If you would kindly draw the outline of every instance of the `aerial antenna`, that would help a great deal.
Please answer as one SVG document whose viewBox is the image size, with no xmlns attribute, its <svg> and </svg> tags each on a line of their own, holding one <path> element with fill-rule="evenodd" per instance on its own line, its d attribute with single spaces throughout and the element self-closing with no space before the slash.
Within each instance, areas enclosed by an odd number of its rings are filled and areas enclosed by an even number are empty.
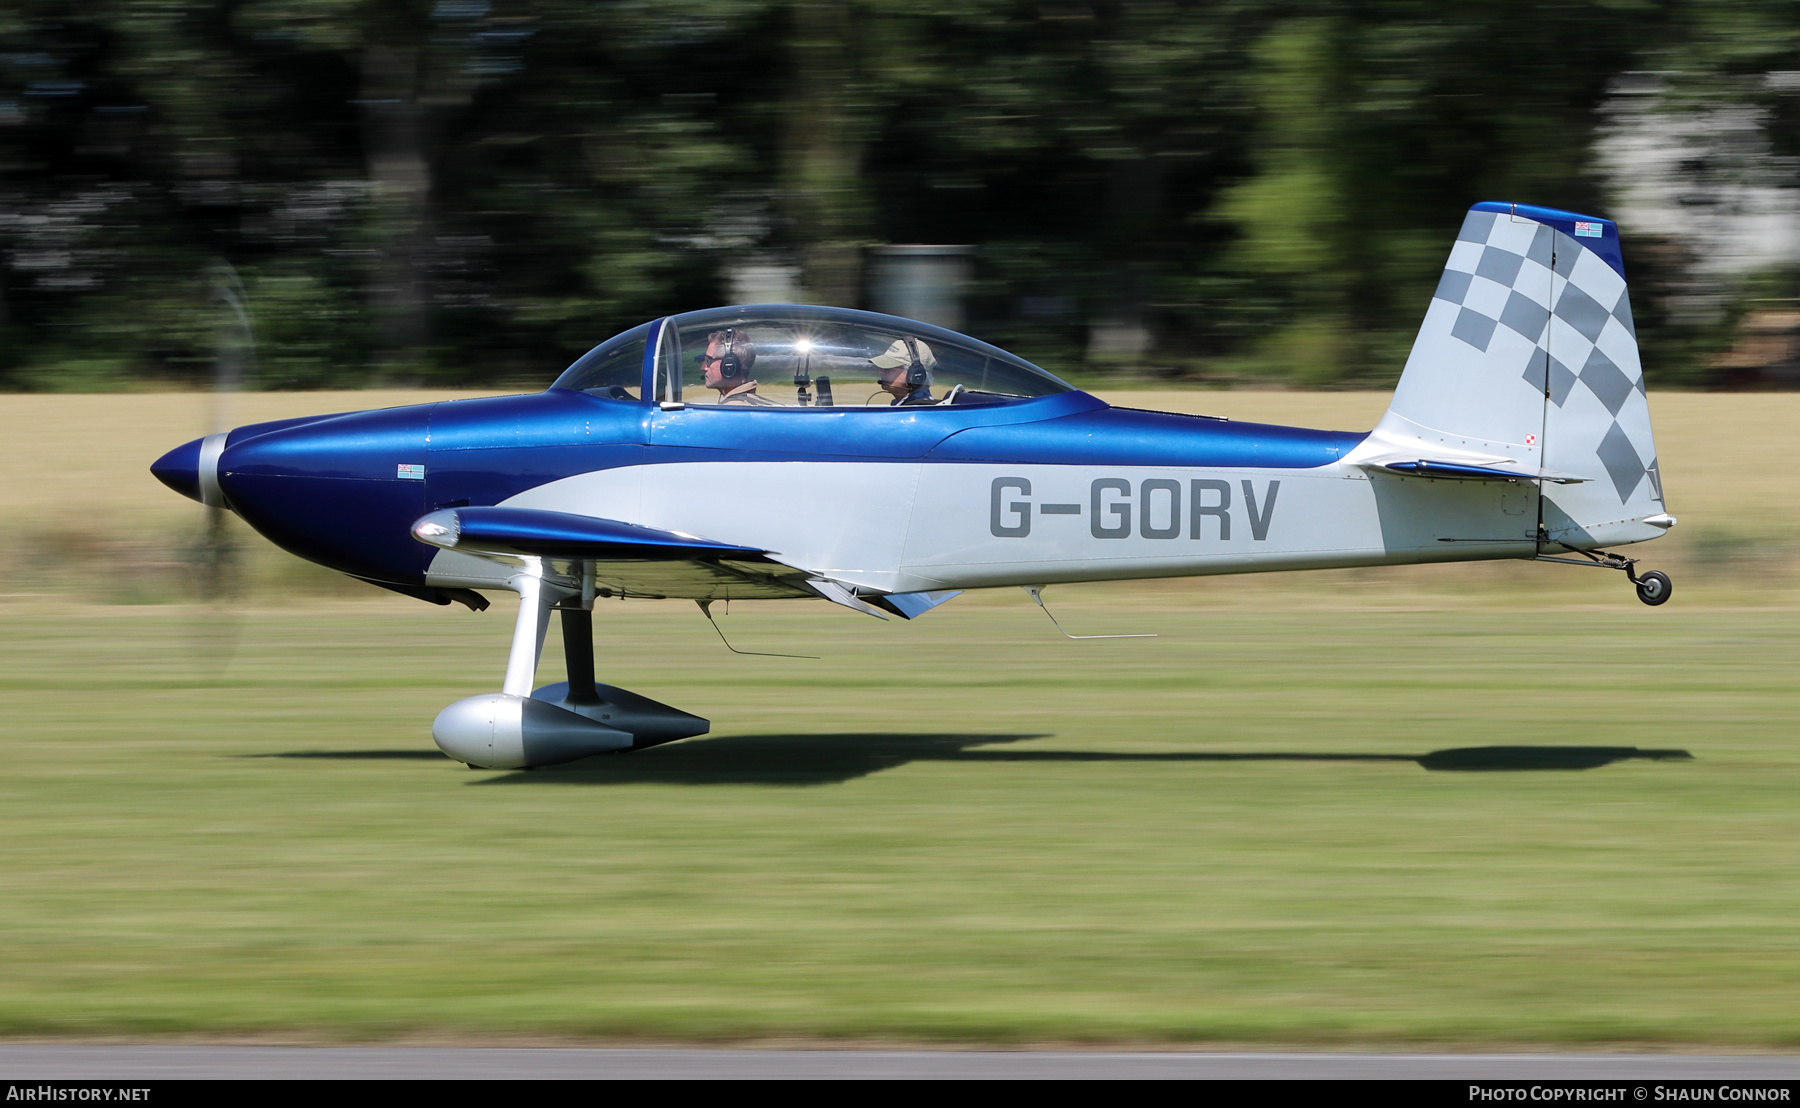
<svg viewBox="0 0 1800 1108">
<path fill-rule="evenodd" d="M 1045 604 L 1040 594 L 1044 586 L 1024 586 L 1025 590 L 1045 613 L 1060 633 L 1072 640 L 1109 639 L 1152 637 L 1160 637 L 1153 633 L 1084 635 L 1073 635 L 1064 630 Z"/>
<path fill-rule="evenodd" d="M 811 660 L 819 660 L 818 656 L 811 656 L 741 650 L 732 645 L 724 635 L 710 611 L 713 601 L 709 599 L 697 599 L 696 603 L 718 634 L 722 642 L 732 652 L 743 655 L 791 658 Z"/>
</svg>

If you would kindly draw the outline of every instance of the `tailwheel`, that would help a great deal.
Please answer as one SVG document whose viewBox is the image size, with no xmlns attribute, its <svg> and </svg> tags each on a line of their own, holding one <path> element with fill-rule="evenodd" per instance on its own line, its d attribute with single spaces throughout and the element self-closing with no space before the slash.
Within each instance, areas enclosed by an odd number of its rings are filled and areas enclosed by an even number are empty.
<svg viewBox="0 0 1800 1108">
<path fill-rule="evenodd" d="M 1537 560 L 1623 571 L 1634 587 L 1641 602 L 1650 606 L 1658 606 L 1666 603 L 1672 593 L 1672 582 L 1666 573 L 1653 570 L 1640 574 L 1636 572 L 1637 561 L 1612 552 L 1589 550 L 1576 547 L 1565 547 L 1574 553 L 1582 556 L 1586 561 L 1538 553 Z"/>
<path fill-rule="evenodd" d="M 1664 604 L 1671 596 L 1672 584 L 1670 579 L 1664 572 L 1651 570 L 1636 576 L 1634 582 L 1638 598 L 1646 605 L 1654 606 Z"/>
</svg>

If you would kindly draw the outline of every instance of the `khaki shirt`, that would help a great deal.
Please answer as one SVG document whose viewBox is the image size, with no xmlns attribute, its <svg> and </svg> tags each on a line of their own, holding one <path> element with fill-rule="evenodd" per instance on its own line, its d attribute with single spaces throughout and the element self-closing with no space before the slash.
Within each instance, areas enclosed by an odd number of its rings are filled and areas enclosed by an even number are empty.
<svg viewBox="0 0 1800 1108">
<path fill-rule="evenodd" d="M 721 394 L 719 404 L 736 404 L 760 406 L 778 406 L 777 402 L 757 395 L 756 391 L 759 386 L 759 381 L 751 380 L 735 388 Z"/>
</svg>

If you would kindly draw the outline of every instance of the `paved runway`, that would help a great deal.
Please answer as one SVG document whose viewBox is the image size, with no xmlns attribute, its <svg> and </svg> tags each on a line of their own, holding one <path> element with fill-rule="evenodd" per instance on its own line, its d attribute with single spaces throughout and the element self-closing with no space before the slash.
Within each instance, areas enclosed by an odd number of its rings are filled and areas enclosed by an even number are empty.
<svg viewBox="0 0 1800 1108">
<path fill-rule="evenodd" d="M 176 1045 L 0 1044 L 0 1082 L 41 1080 L 268 1079 L 580 1079 L 735 1078 L 1182 1079 L 1431 1079 L 1552 1080 L 1565 1079 L 1787 1081 L 1800 1080 L 1800 1056 L 1760 1056 L 1521 1054 L 1354 1054 L 1151 1052 L 620 1049 L 405 1047 L 350 1047 L 332 1048 Z"/>
</svg>

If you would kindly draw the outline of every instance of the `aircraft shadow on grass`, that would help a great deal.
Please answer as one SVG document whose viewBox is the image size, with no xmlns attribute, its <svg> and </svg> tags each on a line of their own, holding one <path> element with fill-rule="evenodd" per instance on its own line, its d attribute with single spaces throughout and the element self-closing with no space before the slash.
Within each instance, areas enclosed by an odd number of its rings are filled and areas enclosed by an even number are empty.
<svg viewBox="0 0 1800 1108">
<path fill-rule="evenodd" d="M 1052 736 L 1045 734 L 893 733 L 838 733 L 828 734 L 726 736 L 673 743 L 624 756 L 604 755 L 544 770 L 503 772 L 471 784 L 623 785 L 637 783 L 702 785 L 751 784 L 798 786 L 838 783 L 913 762 L 1016 763 L 1221 763 L 1248 762 L 1412 763 L 1431 771 L 1582 770 L 1634 759 L 1663 761 L 1692 759 L 1686 750 L 1591 746 L 1493 746 L 1444 749 L 1420 756 L 1399 754 L 1306 752 L 1131 752 L 979 749 Z M 271 758 L 366 760 L 440 760 L 445 756 L 435 750 L 304 751 L 252 756 Z"/>
<path fill-rule="evenodd" d="M 384 749 L 380 750 L 314 751 L 296 751 L 242 756 L 249 758 L 344 760 L 366 760 L 373 761 L 396 760 L 443 760 L 446 756 L 436 749 Z"/>
<path fill-rule="evenodd" d="M 1629 759 L 1680 760 L 1692 757 L 1686 751 L 1609 747 L 1499 746 L 1441 750 L 1423 756 L 1309 752 L 1124 752 L 990 749 L 1008 744 L 1051 736 L 1041 734 L 845 733 L 839 734 L 729 736 L 670 744 L 625 756 L 602 756 L 542 771 L 517 771 L 482 779 L 480 784 L 760 784 L 800 786 L 841 782 L 913 762 L 1010 763 L 1135 763 L 1324 762 L 1333 763 L 1410 762 L 1432 771 L 1590 769 Z"/>
</svg>

